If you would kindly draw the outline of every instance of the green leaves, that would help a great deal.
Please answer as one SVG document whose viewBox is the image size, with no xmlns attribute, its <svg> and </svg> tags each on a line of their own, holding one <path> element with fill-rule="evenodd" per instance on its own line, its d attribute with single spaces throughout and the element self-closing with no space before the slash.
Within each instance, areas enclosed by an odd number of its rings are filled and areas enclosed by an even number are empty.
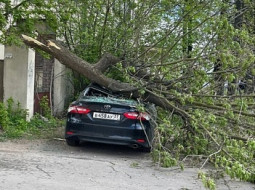
<svg viewBox="0 0 255 190">
<path fill-rule="evenodd" d="M 30 121 L 27 121 L 26 116 L 27 118 L 27 110 L 21 109 L 20 104 L 15 102 L 12 98 L 11 98 L 7 100 L 7 106 L 0 102 L 0 124 L 2 131 L 3 129 L 3 134 L 2 136 L 6 138 L 17 138 L 21 137 L 25 135 L 38 135 L 43 132 L 44 129 L 51 130 L 49 129 L 54 128 L 59 125 L 60 122 L 51 116 L 47 115 L 51 113 L 47 113 L 46 116 L 48 117 L 48 121 L 46 121 L 40 115 L 36 114 L 35 115 Z M 44 113 L 48 112 L 50 110 L 46 110 L 48 106 L 48 101 L 46 106 L 45 97 L 41 105 L 44 111 Z"/>
<path fill-rule="evenodd" d="M 170 153 L 166 151 L 162 151 L 154 150 L 153 153 L 153 157 L 154 161 L 158 162 L 160 163 L 162 167 L 170 167 L 175 166 L 177 165 L 177 161 L 176 159 L 172 157 Z"/>
<path fill-rule="evenodd" d="M 1 113 L 0 125 L 2 126 L 4 133 L 7 137 L 14 138 L 16 138 L 22 136 L 27 127 L 26 117 L 27 115 L 26 110 L 24 110 L 20 109 L 20 105 L 18 102 L 15 106 L 14 103 L 14 102 L 12 98 L 11 98 L 7 100 L 7 106 L 3 105 L 5 104 L 0 103 L 0 115 Z"/>
<path fill-rule="evenodd" d="M 0 103 L 0 117 L 1 115 L 0 120 L 0 125 L 2 129 L 3 127 L 3 129 L 8 126 L 10 121 L 9 120 L 7 108 L 5 106 L 1 101 Z"/>
<path fill-rule="evenodd" d="M 140 0 L 132 1 L 117 0 L 113 1 L 93 0 L 53 0 L 45 1 L 39 0 L 27 1 L 16 8 L 10 4 L 10 1 L 5 0 L 1 6 L 0 25 L 2 32 L 1 37 L 2 43 L 19 43 L 18 37 L 22 32 L 34 36 L 41 31 L 35 29 L 38 19 L 46 23 L 47 29 L 46 34 L 56 32 L 57 37 L 65 42 L 68 48 L 78 56 L 93 64 L 97 62 L 105 52 L 109 52 L 123 60 L 108 70 L 106 75 L 111 78 L 137 86 L 142 97 L 147 90 L 155 92 L 175 106 L 173 110 L 166 106 L 167 110 L 159 109 L 158 125 L 156 129 L 156 141 L 154 157 L 162 166 L 167 167 L 175 165 L 181 165 L 179 159 L 184 156 L 198 154 L 210 158 L 210 162 L 226 171 L 230 176 L 250 181 L 254 180 L 254 157 L 254 122 L 254 89 L 255 63 L 254 48 L 255 41 L 254 32 L 254 2 L 246 0 L 244 10 L 238 10 L 234 1 L 230 3 L 222 0 L 208 1 L 181 1 L 177 0 L 147 1 Z M 84 85 L 88 82 L 83 76 L 77 75 L 74 80 L 75 92 L 83 91 Z M 215 189 L 215 184 L 208 175 L 201 174 L 201 179 L 208 188 Z M 9 120 L 1 119 L 0 124 L 7 127 Z M 236 24 L 238 15 L 242 15 L 242 23 Z M 49 118 L 49 111 L 45 103 L 45 115 Z M 20 121 L 16 123 L 24 128 L 29 127 Z M 1 114 L 6 115 L 5 108 L 1 108 Z M 35 125 L 40 125 L 39 121 L 34 121 Z M 243 141 L 236 140 L 243 137 Z"/>
<path fill-rule="evenodd" d="M 226 142 L 226 150 L 229 154 L 227 155 L 223 153 L 221 155 L 217 155 L 215 161 L 219 167 L 225 168 L 226 173 L 232 178 L 237 178 L 246 181 L 254 181 L 254 167 L 255 165 L 253 156 L 254 156 L 255 151 L 254 142 L 253 140 L 246 142 L 246 143 L 242 141 L 238 141 L 234 139 L 227 139 Z M 231 157 L 228 156 L 231 155 Z M 232 159 L 235 158 L 234 160 Z"/>
<path fill-rule="evenodd" d="M 44 23 L 52 28 L 52 30 L 56 29 L 56 17 L 54 13 L 54 5 L 51 1 L 33 0 L 31 1 L 25 1 L 10 3 L 12 1 L 4 1 L 1 12 L 4 14 L 0 16 L 0 25 L 2 33 L 0 34 L 1 38 L 1 43 L 8 44 L 16 44 L 20 43 L 18 39 L 19 39 L 20 34 L 26 34 L 32 36 L 36 33 L 36 30 L 39 31 L 36 25 L 42 20 L 44 20 Z"/>
<path fill-rule="evenodd" d="M 211 190 L 215 190 L 216 189 L 216 185 L 213 179 L 209 177 L 207 177 L 205 173 L 201 171 L 198 173 L 198 179 L 199 177 L 202 181 L 205 187 Z"/>
</svg>

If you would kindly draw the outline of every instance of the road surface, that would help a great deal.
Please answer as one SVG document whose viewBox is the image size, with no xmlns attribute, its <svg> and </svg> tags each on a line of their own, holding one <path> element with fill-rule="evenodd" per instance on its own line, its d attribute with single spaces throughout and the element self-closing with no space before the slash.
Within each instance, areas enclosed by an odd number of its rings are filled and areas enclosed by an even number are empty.
<svg viewBox="0 0 255 190">
<path fill-rule="evenodd" d="M 89 143 L 85 143 L 78 147 L 69 147 L 63 140 L 51 140 L 21 140 L 0 142 L 0 190 L 14 190 L 18 189 L 23 190 L 71 190 L 81 189 L 88 190 L 168 190 L 182 190 L 205 189 L 201 181 L 197 176 L 198 168 L 185 168 L 184 172 L 177 168 L 161 168 L 152 162 L 150 154 L 131 149 L 127 147 Z M 254 190 L 254 184 L 235 181 L 226 178 L 217 181 L 217 189 L 224 190 L 238 190 L 236 189 Z"/>
</svg>

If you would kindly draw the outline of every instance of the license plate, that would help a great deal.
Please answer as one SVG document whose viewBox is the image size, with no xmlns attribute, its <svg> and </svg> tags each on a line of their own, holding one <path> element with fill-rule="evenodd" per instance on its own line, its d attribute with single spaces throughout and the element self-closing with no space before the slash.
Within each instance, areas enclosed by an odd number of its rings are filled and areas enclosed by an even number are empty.
<svg viewBox="0 0 255 190">
<path fill-rule="evenodd" d="M 115 120 L 119 121 L 120 119 L 120 115 L 116 114 L 112 114 L 104 113 L 94 112 L 93 114 L 93 118 L 103 119 L 110 120 Z"/>
</svg>

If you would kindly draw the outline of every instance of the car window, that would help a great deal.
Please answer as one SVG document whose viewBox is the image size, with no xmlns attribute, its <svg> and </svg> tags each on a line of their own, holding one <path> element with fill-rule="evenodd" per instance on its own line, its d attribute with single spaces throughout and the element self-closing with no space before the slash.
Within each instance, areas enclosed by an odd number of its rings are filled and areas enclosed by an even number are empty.
<svg viewBox="0 0 255 190">
<path fill-rule="evenodd" d="M 93 88 L 89 87 L 91 88 L 89 88 L 86 90 L 85 91 L 83 95 L 84 96 L 88 96 L 103 97 L 112 97 L 114 96 L 110 93 L 106 93 L 108 92 L 99 89 Z"/>
<path fill-rule="evenodd" d="M 85 100 L 91 102 L 99 102 L 110 103 L 121 104 L 130 106 L 134 107 L 137 105 L 137 101 L 130 99 L 126 99 L 122 97 L 122 96 L 118 94 L 114 94 L 109 91 L 102 89 L 94 87 L 88 87 L 82 92 L 79 98 L 81 100 Z"/>
</svg>

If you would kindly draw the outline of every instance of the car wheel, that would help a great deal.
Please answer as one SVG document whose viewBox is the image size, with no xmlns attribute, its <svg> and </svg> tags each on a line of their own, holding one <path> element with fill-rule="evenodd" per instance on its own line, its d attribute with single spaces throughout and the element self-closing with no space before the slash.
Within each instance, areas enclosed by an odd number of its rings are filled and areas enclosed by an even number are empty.
<svg viewBox="0 0 255 190">
<path fill-rule="evenodd" d="M 66 143 L 70 146 L 78 146 L 79 144 L 79 140 L 66 139 Z"/>
</svg>

